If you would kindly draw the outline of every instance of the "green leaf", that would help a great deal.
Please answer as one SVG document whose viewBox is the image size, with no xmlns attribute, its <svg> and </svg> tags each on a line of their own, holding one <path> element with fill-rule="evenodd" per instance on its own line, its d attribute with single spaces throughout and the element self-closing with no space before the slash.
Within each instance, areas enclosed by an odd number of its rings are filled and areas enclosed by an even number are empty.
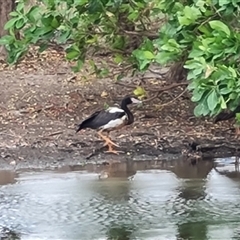
<svg viewBox="0 0 240 240">
<path fill-rule="evenodd" d="M 123 55 L 121 54 L 117 54 L 119 53 L 115 54 L 114 61 L 115 63 L 119 64 L 123 62 Z"/>
<path fill-rule="evenodd" d="M 0 45 L 5 45 L 13 43 L 15 39 L 13 36 L 9 35 L 6 35 L 0 38 Z"/>
<path fill-rule="evenodd" d="M 43 17 L 41 20 L 44 26 L 48 27 L 52 25 L 51 24 L 53 20 L 54 17 L 51 15 L 46 17 Z"/>
<path fill-rule="evenodd" d="M 154 54 L 152 52 L 148 51 L 144 51 L 143 53 L 145 58 L 151 60 L 155 58 Z"/>
<path fill-rule="evenodd" d="M 178 53 L 180 50 L 180 45 L 176 42 L 177 41 L 173 39 L 169 39 L 166 44 L 162 45 L 161 48 L 161 49 L 166 51 Z"/>
<path fill-rule="evenodd" d="M 10 15 L 8 16 L 17 17 L 19 16 L 19 13 L 15 11 L 14 11 L 8 14 Z"/>
<path fill-rule="evenodd" d="M 12 18 L 5 24 L 4 29 L 7 30 L 14 27 L 15 23 L 17 22 L 19 18 L 18 17 L 16 18 Z"/>
<path fill-rule="evenodd" d="M 57 28 L 60 26 L 60 23 L 56 17 L 54 17 L 51 23 L 51 26 L 56 29 Z"/>
<path fill-rule="evenodd" d="M 31 22 L 35 22 L 36 20 L 36 15 L 37 17 L 40 13 L 40 9 L 39 6 L 33 6 L 26 15 L 26 16 Z"/>
<path fill-rule="evenodd" d="M 24 24 L 25 26 L 25 22 L 24 18 L 20 18 L 16 23 L 15 26 L 17 30 L 18 28 L 18 30 L 23 28 Z"/>
<path fill-rule="evenodd" d="M 205 54 L 204 52 L 198 49 L 194 49 L 190 52 L 189 57 L 190 58 L 194 58 L 202 56 Z"/>
<path fill-rule="evenodd" d="M 183 12 L 180 12 L 179 10 L 178 19 L 179 23 L 184 26 L 185 25 L 187 26 L 193 23 L 195 23 L 195 22 L 201 14 L 200 10 L 197 8 L 193 6 L 189 7 L 191 6 L 185 6 Z"/>
<path fill-rule="evenodd" d="M 198 61 L 194 59 L 192 60 L 187 60 L 185 63 L 184 68 L 192 70 L 194 69 L 203 68 L 202 64 Z"/>
<path fill-rule="evenodd" d="M 207 99 L 207 102 L 209 110 L 212 111 L 215 109 L 219 101 L 218 95 L 216 91 L 217 90 L 212 90 L 209 95 Z"/>
<path fill-rule="evenodd" d="M 116 36 L 114 39 L 114 41 L 112 45 L 113 48 L 116 49 L 123 49 L 125 45 L 125 37 L 121 36 Z M 95 34 L 94 41 L 95 42 L 97 41 L 97 37 Z"/>
<path fill-rule="evenodd" d="M 176 54 L 170 53 L 172 52 L 160 51 L 161 52 L 157 53 L 155 61 L 160 64 L 163 65 L 164 65 L 174 60 L 174 57 L 176 57 Z"/>
<path fill-rule="evenodd" d="M 238 94 L 236 92 L 232 92 L 229 96 L 229 98 L 233 100 L 237 98 Z"/>
<path fill-rule="evenodd" d="M 60 33 L 59 37 L 57 39 L 57 43 L 62 44 L 66 43 L 69 38 L 71 34 L 71 30 L 67 30 L 65 31 Z"/>
<path fill-rule="evenodd" d="M 196 117 L 200 117 L 202 115 L 203 109 L 203 104 L 198 104 L 194 109 L 194 114 Z"/>
<path fill-rule="evenodd" d="M 73 66 L 71 69 L 75 72 L 79 72 L 80 70 L 83 66 L 83 60 L 81 59 L 80 58 L 77 62 L 76 66 Z"/>
<path fill-rule="evenodd" d="M 16 8 L 16 11 L 22 13 L 24 12 L 25 2 L 23 1 L 18 1 Z"/>
<path fill-rule="evenodd" d="M 229 37 L 231 32 L 230 31 L 230 30 L 227 25 L 226 25 L 222 22 L 218 20 L 213 20 L 209 22 L 209 26 L 210 25 L 212 29 L 226 33 Z"/>
<path fill-rule="evenodd" d="M 103 3 L 99 0 L 91 0 L 93 1 L 89 1 L 88 6 L 87 8 L 90 14 L 95 14 L 99 12 L 102 12 L 103 10 Z"/>
<path fill-rule="evenodd" d="M 236 113 L 236 117 L 235 118 L 237 122 L 238 127 L 240 124 L 240 113 Z"/>
<path fill-rule="evenodd" d="M 191 99 L 193 102 L 197 102 L 200 101 L 205 91 L 203 90 L 199 91 L 198 87 L 197 89 L 196 87 L 193 92 L 193 95 Z"/>
<path fill-rule="evenodd" d="M 140 12 L 137 11 L 139 10 L 136 10 L 132 12 L 128 15 L 128 19 L 132 21 L 135 21 L 139 18 Z"/>
<path fill-rule="evenodd" d="M 140 68 L 139 68 L 142 72 L 142 70 L 146 70 L 148 66 L 150 63 L 151 62 L 147 59 L 143 59 L 145 60 L 140 61 Z"/>
<path fill-rule="evenodd" d="M 89 1 L 87 0 L 74 0 L 74 3 L 80 5 L 80 6 L 85 4 Z"/>
<path fill-rule="evenodd" d="M 75 50 L 72 50 L 68 52 L 66 56 L 66 57 L 68 60 L 72 60 L 78 57 L 79 56 L 79 52 Z"/>
<path fill-rule="evenodd" d="M 228 67 L 228 69 L 231 73 L 233 77 L 233 78 L 237 78 L 237 74 L 234 68 L 230 67 Z"/>
<path fill-rule="evenodd" d="M 141 98 L 145 97 L 146 93 L 145 89 L 139 86 L 137 86 L 137 88 L 133 91 L 134 95 L 139 96 L 137 97 Z"/>
<path fill-rule="evenodd" d="M 66 57 L 68 60 L 72 60 L 77 58 L 80 57 L 80 52 L 79 48 L 75 45 L 74 45 L 70 46 L 70 47 L 66 49 Z M 80 61 L 79 64 L 81 64 Z"/>
<path fill-rule="evenodd" d="M 207 1 L 199 0 L 196 2 L 196 6 L 199 7 L 202 12 L 205 12 L 206 10 L 207 9 L 203 6 L 207 5 L 206 2 Z"/>
<path fill-rule="evenodd" d="M 225 99 L 224 100 L 223 96 L 220 96 L 220 101 L 222 110 L 223 109 L 227 109 L 227 107 Z"/>
<path fill-rule="evenodd" d="M 225 87 L 227 88 L 224 88 L 220 89 L 220 94 L 225 95 L 230 93 L 231 91 L 232 93 L 232 89 Z"/>
<path fill-rule="evenodd" d="M 223 6 L 228 4 L 232 2 L 229 0 L 220 0 L 218 4 L 220 5 L 218 6 Z"/>
</svg>

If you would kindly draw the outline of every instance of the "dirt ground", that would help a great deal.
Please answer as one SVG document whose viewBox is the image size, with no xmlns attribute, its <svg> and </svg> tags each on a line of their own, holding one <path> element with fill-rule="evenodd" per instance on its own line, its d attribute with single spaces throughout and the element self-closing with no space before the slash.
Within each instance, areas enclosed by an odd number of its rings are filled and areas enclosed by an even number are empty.
<svg viewBox="0 0 240 240">
<path fill-rule="evenodd" d="M 101 147 L 103 143 L 92 129 L 75 134 L 76 125 L 95 110 L 101 108 L 106 104 L 111 105 L 115 103 L 119 103 L 122 97 L 128 94 L 132 94 L 132 85 L 137 84 L 129 77 L 119 83 L 112 79 L 100 79 L 93 75 L 86 69 L 77 74 L 73 73 L 70 68 L 71 64 L 64 61 L 62 54 L 52 50 L 43 54 L 29 54 L 18 66 L 8 67 L 1 63 L 0 68 L 0 166 L 4 168 L 48 168 L 61 166 L 65 164 L 70 165 L 84 164 L 89 161 L 96 162 L 103 162 L 111 160 L 121 161 L 126 159 L 143 160 L 176 159 L 184 157 L 191 158 L 195 156 L 212 157 L 230 155 L 234 154 L 238 149 L 238 143 L 234 137 L 233 123 L 228 121 L 213 125 L 212 120 L 196 119 L 193 114 L 193 105 L 185 93 L 178 97 L 185 87 L 175 88 L 150 101 L 146 101 L 141 108 L 130 107 L 135 117 L 135 123 L 118 131 L 111 132 L 112 139 L 117 142 L 124 153 L 117 156 L 105 153 Z M 154 89 L 161 87 L 165 83 L 160 80 L 156 80 L 153 75 L 143 80 L 148 87 Z M 200 144 L 199 150 L 195 152 L 196 144 Z M 148 100 L 152 96 L 149 91 Z"/>
</svg>

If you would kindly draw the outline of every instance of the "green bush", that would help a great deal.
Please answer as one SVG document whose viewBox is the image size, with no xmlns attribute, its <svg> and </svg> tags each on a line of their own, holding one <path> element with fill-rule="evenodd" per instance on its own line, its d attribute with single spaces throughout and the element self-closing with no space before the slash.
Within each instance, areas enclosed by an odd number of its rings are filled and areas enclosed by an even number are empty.
<svg viewBox="0 0 240 240">
<path fill-rule="evenodd" d="M 196 103 L 194 112 L 196 116 L 216 115 L 224 109 L 234 110 L 240 103 L 239 58 L 240 54 L 239 11 L 240 0 L 180 0 L 95 0 L 46 0 L 38 1 L 36 5 L 26 9 L 24 1 L 20 0 L 15 11 L 11 13 L 11 18 L 4 27 L 9 30 L 9 35 L 2 37 L 0 43 L 5 45 L 9 53 L 8 58 L 8 63 L 15 63 L 28 49 L 31 44 L 40 44 L 40 51 L 45 50 L 51 41 L 57 44 L 63 44 L 67 46 L 65 50 L 67 59 L 76 61 L 76 65 L 73 70 L 78 71 L 83 65 L 90 47 L 96 52 L 104 48 L 109 49 L 114 55 L 115 62 L 120 64 L 126 61 L 142 71 L 146 71 L 152 62 L 162 65 L 183 61 L 188 73 L 187 78 L 189 82 L 188 88 L 192 93 L 192 101 Z M 136 46 L 132 46 L 134 37 L 138 40 Z M 20 38 L 15 37 L 16 32 L 20 32 Z M 152 27 L 157 23 L 157 29 Z M 165 23 L 160 24 L 163 18 Z"/>
</svg>

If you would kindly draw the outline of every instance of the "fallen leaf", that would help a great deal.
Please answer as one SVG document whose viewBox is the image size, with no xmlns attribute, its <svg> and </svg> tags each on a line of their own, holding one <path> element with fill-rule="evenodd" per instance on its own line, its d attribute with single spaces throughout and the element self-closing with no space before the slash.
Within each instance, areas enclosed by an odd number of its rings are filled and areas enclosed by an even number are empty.
<svg viewBox="0 0 240 240">
<path fill-rule="evenodd" d="M 109 94 L 105 91 L 104 90 L 101 94 L 102 99 L 103 98 L 106 98 L 108 95 Z"/>
</svg>

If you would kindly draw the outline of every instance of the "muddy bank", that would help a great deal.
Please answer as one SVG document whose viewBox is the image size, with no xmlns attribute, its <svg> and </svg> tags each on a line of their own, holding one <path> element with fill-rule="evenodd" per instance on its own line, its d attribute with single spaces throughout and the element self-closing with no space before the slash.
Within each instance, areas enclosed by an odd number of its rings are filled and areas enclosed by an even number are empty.
<svg viewBox="0 0 240 240">
<path fill-rule="evenodd" d="M 225 122 L 214 125 L 211 119 L 198 119 L 193 116 L 193 106 L 187 94 L 182 94 L 186 86 L 180 86 L 164 92 L 157 97 L 151 98 L 156 93 L 149 91 L 146 98 L 152 100 L 145 102 L 141 109 L 131 106 L 131 110 L 135 115 L 135 123 L 118 131 L 111 132 L 112 139 L 120 145 L 120 150 L 125 152 L 117 156 L 104 153 L 101 142 L 94 131 L 88 130 L 75 134 L 76 125 L 94 111 L 108 105 L 119 103 L 122 97 L 131 93 L 136 85 L 141 85 L 149 89 L 155 89 L 168 84 L 158 76 L 151 73 L 141 78 L 134 78 L 126 77 L 121 82 L 117 82 L 112 78 L 99 79 L 87 69 L 83 69 L 80 73 L 76 74 L 71 71 L 70 64 L 65 62 L 61 53 L 51 51 L 40 55 L 28 57 L 16 67 L 12 68 L 1 66 L 0 81 L 0 166 L 4 168 L 48 168 L 66 165 L 77 165 L 89 162 L 104 162 L 112 160 L 123 161 L 130 159 L 136 160 L 166 160 L 183 158 L 187 160 L 205 158 L 221 157 L 237 155 L 240 148 L 240 144 L 234 137 L 232 122 Z"/>
<path fill-rule="evenodd" d="M 214 157 L 229 157 L 237 154 L 234 144 L 228 145 L 224 143 L 214 141 L 206 143 L 206 141 L 202 144 L 198 145 L 197 149 L 187 142 L 185 143 L 179 144 L 174 147 L 169 145 L 164 147 L 159 143 L 155 146 L 151 146 L 145 143 L 136 144 L 122 143 L 121 146 L 121 150 L 125 152 L 119 155 L 115 155 L 104 153 L 105 149 L 101 147 L 101 143 L 97 142 L 93 145 L 95 148 L 88 146 L 80 147 L 72 146 L 63 148 L 53 147 L 31 147 L 27 146 L 23 147 L 18 147 L 11 149 L 0 149 L 1 153 L 0 159 L 1 169 L 12 169 L 16 170 L 25 169 L 38 169 L 42 170 L 47 169 L 57 169 L 66 166 L 83 170 L 88 165 L 104 165 L 115 162 L 123 163 L 130 162 L 158 162 L 162 164 L 168 163 L 169 165 L 173 161 L 184 161 L 187 163 L 194 165 L 203 160 L 213 160 Z"/>
</svg>

